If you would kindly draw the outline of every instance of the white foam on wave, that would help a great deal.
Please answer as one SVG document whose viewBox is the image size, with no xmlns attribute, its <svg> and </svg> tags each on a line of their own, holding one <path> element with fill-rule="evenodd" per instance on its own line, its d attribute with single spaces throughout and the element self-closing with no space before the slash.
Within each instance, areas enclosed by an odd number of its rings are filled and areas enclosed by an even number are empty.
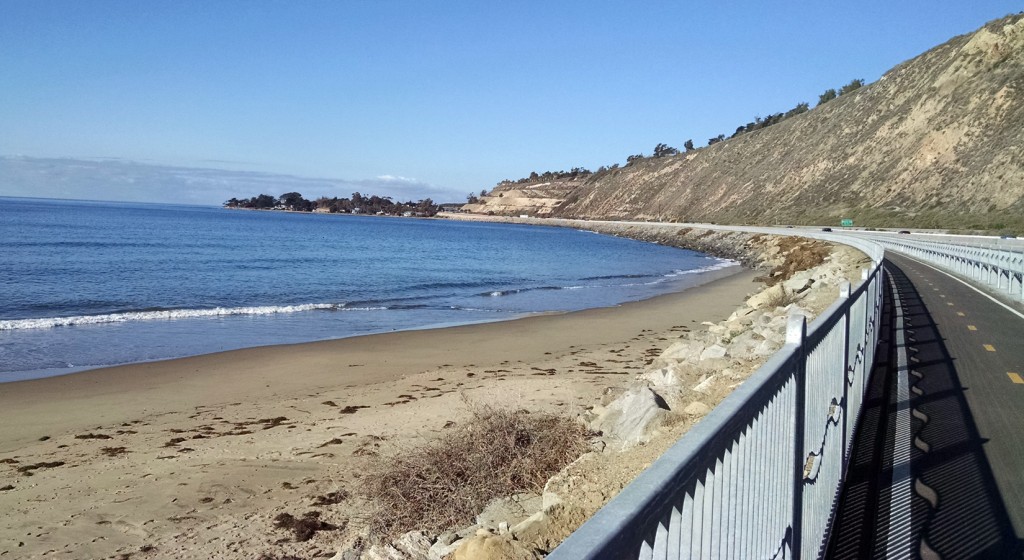
<svg viewBox="0 0 1024 560">
<path fill-rule="evenodd" d="M 81 316 L 40 318 L 11 320 L 0 320 L 0 331 L 32 329 L 45 329 L 59 327 L 143 321 L 207 318 L 248 315 L 264 315 L 292 313 L 321 310 L 358 311 L 387 310 L 387 307 L 369 307 L 349 308 L 342 304 L 300 304 L 284 306 L 266 306 L 200 309 L 186 309 L 143 311 Z"/>
<path fill-rule="evenodd" d="M 736 261 L 735 260 L 714 258 L 715 262 L 712 264 L 706 266 L 693 269 L 683 270 L 676 270 L 671 273 L 664 275 L 667 277 L 674 277 L 684 275 L 705 273 L 741 264 Z"/>
</svg>

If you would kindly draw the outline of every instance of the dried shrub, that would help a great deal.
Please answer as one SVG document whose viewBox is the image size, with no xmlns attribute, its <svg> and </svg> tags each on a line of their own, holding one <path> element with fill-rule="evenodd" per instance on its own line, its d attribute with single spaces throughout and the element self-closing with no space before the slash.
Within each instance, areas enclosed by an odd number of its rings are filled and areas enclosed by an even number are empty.
<svg viewBox="0 0 1024 560">
<path fill-rule="evenodd" d="M 787 306 L 798 301 L 798 294 L 794 292 L 785 290 L 783 287 L 782 290 L 774 295 L 774 296 L 766 300 L 765 305 L 768 309 L 770 309 Z"/>
<path fill-rule="evenodd" d="M 768 286 L 790 279 L 795 273 L 813 268 L 823 264 L 831 252 L 831 246 L 824 242 L 816 240 L 810 240 L 794 237 L 782 237 L 778 243 L 779 249 L 784 255 L 784 262 L 775 268 L 765 277 L 759 277 L 755 279 L 763 282 Z"/>
<path fill-rule="evenodd" d="M 588 450 L 588 431 L 574 420 L 554 415 L 472 406 L 473 417 L 469 421 L 450 430 L 439 440 L 396 456 L 381 460 L 368 474 L 363 490 L 376 507 L 371 516 L 371 525 L 376 535 L 393 536 L 414 529 L 439 532 L 452 527 L 466 524 L 493 499 L 527 491 L 540 491 L 550 477 Z"/>
</svg>

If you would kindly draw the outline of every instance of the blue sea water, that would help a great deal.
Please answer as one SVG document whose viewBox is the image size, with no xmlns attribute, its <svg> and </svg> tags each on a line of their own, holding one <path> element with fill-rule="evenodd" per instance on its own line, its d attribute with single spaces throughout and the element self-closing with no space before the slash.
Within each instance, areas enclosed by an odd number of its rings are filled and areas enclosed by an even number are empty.
<svg viewBox="0 0 1024 560">
<path fill-rule="evenodd" d="M 680 290 L 732 272 L 735 263 L 683 250 L 563 228 L 418 219 L 244 211 L 207 207 L 11 198 L 0 198 L 0 382 L 61 374 L 96 367 L 192 355 L 246 347 L 337 338 L 374 333 L 509 319 L 534 313 L 609 306 Z"/>
</svg>

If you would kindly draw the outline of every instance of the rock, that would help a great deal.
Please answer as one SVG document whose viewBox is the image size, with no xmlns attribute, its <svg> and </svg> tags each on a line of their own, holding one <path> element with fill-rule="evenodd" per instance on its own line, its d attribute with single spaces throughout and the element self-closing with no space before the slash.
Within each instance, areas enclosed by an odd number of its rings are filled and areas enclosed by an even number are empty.
<svg viewBox="0 0 1024 560">
<path fill-rule="evenodd" d="M 390 544 L 379 544 L 373 546 L 362 554 L 361 559 L 366 560 L 431 560 L 430 552 L 432 548 L 431 541 L 426 534 L 418 531 L 411 531 L 404 534 Z"/>
<path fill-rule="evenodd" d="M 754 308 L 744 306 L 739 308 L 730 315 L 729 320 L 730 321 L 748 317 L 756 311 Z"/>
<path fill-rule="evenodd" d="M 548 517 L 544 511 L 539 511 L 530 517 L 515 526 L 511 527 L 510 531 L 515 535 L 528 531 L 540 524 L 547 522 Z"/>
<path fill-rule="evenodd" d="M 661 397 L 648 387 L 632 387 L 609 405 L 598 419 L 591 424 L 592 429 L 599 431 L 622 442 L 622 447 L 625 448 L 648 440 L 651 432 L 659 427 L 668 409 L 667 403 Z"/>
<path fill-rule="evenodd" d="M 801 273 L 786 281 L 782 284 L 787 293 L 797 294 L 809 289 L 814 282 L 815 281 L 807 276 L 805 276 Z"/>
<path fill-rule="evenodd" d="M 764 290 L 753 296 L 746 301 L 746 305 L 750 307 L 757 308 L 774 307 L 774 305 L 769 305 L 771 302 L 779 300 L 784 296 L 783 287 L 780 283 Z"/>
<path fill-rule="evenodd" d="M 558 496 L 558 494 L 545 488 L 544 492 L 541 496 L 542 501 L 541 506 L 541 511 L 547 511 L 562 503 L 562 497 Z"/>
<path fill-rule="evenodd" d="M 522 544 L 512 540 L 509 536 L 492 536 L 476 536 L 466 540 L 461 545 L 454 553 L 453 560 L 535 560 L 536 556 Z"/>
<path fill-rule="evenodd" d="M 433 544 L 428 552 L 428 560 L 444 560 L 447 558 L 464 544 L 467 540 L 464 539 L 460 540 L 454 540 L 448 543 L 445 543 L 439 540 Z"/>
<path fill-rule="evenodd" d="M 716 377 L 715 375 L 710 375 L 700 381 L 697 385 L 693 387 L 693 391 L 704 394 L 707 394 L 710 390 Z"/>
<path fill-rule="evenodd" d="M 361 556 L 361 560 L 409 560 L 407 556 L 398 550 L 393 546 L 389 545 L 382 545 L 378 544 L 365 551 Z"/>
<path fill-rule="evenodd" d="M 705 349 L 700 355 L 700 361 L 705 361 L 709 360 L 722 359 L 727 355 L 727 350 L 723 345 L 715 344 Z"/>
<path fill-rule="evenodd" d="M 760 342 L 753 350 L 753 355 L 763 357 L 772 355 L 780 349 L 783 344 L 783 340 L 771 340 L 767 339 Z"/>
<path fill-rule="evenodd" d="M 755 350 L 765 338 L 752 331 L 746 331 L 736 336 L 729 344 L 728 351 L 729 356 L 739 359 L 749 359 L 755 355 Z"/>
<path fill-rule="evenodd" d="M 395 548 L 406 554 L 408 559 L 426 559 L 432 543 L 430 538 L 424 533 L 419 531 L 411 531 L 402 535 L 394 544 Z"/>
<path fill-rule="evenodd" d="M 673 388 L 682 386 L 682 382 L 675 367 L 669 366 L 655 370 L 646 372 L 640 375 L 639 378 L 648 382 L 653 386 L 657 388 Z"/>
<path fill-rule="evenodd" d="M 786 315 L 783 321 L 784 323 L 788 321 L 788 316 L 798 315 L 802 315 L 806 318 L 808 322 L 813 319 L 813 313 L 808 310 L 803 308 L 797 304 L 793 303 L 785 307 Z"/>
<path fill-rule="evenodd" d="M 696 362 L 705 347 L 703 343 L 697 340 L 681 340 L 674 343 L 664 350 L 660 356 L 662 359 Z"/>
<path fill-rule="evenodd" d="M 483 527 L 499 527 L 502 522 L 513 525 L 525 519 L 542 507 L 542 497 L 536 494 L 518 494 L 510 497 L 498 498 L 491 501 L 476 518 L 476 523 Z"/>
<path fill-rule="evenodd" d="M 705 404 L 698 401 L 696 401 L 691 403 L 684 409 L 684 413 L 691 416 L 703 416 L 710 412 L 712 409 Z"/>
</svg>

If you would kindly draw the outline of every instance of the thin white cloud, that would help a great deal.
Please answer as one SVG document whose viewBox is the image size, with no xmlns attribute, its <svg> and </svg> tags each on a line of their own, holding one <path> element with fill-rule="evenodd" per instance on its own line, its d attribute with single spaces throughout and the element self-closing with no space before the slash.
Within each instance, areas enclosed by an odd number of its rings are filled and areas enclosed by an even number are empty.
<svg viewBox="0 0 1024 560">
<path fill-rule="evenodd" d="M 251 171 L 163 166 L 116 159 L 91 160 L 64 158 L 36 158 L 20 156 L 0 156 L 0 195 L 101 200 L 198 204 L 219 204 L 230 198 L 246 198 L 265 193 L 277 196 L 286 192 L 298 191 L 310 200 L 321 197 L 346 197 L 356 191 L 404 200 L 431 198 L 437 201 L 459 201 L 462 196 L 459 191 L 410 178 L 392 175 L 383 175 L 369 179 L 337 179 L 311 178 Z"/>
</svg>

